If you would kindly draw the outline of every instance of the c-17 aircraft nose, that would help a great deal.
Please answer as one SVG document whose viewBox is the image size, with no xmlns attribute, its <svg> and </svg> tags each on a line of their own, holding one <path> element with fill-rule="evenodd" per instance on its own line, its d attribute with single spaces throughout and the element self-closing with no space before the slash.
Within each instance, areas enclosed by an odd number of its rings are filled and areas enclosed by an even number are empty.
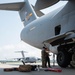
<svg viewBox="0 0 75 75">
<path fill-rule="evenodd" d="M 27 38 L 27 36 L 28 36 L 25 28 L 21 31 L 20 38 L 21 36 L 21 40 L 26 42 Z"/>
<path fill-rule="evenodd" d="M 23 41 L 29 44 L 33 43 L 34 42 L 33 39 L 32 40 L 33 36 L 31 36 L 30 32 L 29 27 L 25 27 L 21 32 L 20 36 L 22 41 Z M 33 42 L 32 42 L 32 41 L 33 41 Z"/>
<path fill-rule="evenodd" d="M 21 32 L 20 36 L 22 41 L 23 41 L 35 47 L 40 48 L 39 46 L 41 46 L 39 43 L 39 34 L 37 30 L 37 26 L 36 29 L 34 26 L 32 27 L 33 26 L 29 27 L 31 26 L 26 26 Z M 35 30 L 35 31 L 34 32 L 34 30 Z M 41 41 L 41 38 L 40 39 Z"/>
</svg>

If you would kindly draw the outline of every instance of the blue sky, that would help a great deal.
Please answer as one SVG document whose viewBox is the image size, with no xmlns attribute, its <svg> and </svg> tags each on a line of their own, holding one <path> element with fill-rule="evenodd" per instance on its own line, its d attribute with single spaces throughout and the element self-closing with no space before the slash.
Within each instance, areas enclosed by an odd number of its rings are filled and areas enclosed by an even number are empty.
<svg viewBox="0 0 75 75">
<path fill-rule="evenodd" d="M 0 10 L 0 59 L 5 59 L 10 58 L 21 57 L 21 54 L 17 53 L 19 54 L 16 54 L 15 51 L 19 51 L 24 50 L 28 52 L 27 54 L 26 52 L 26 56 L 36 56 L 36 57 L 40 56 L 40 50 L 28 45 L 28 44 L 25 43 L 21 41 L 20 37 L 20 33 L 21 31 L 24 27 L 20 19 L 18 12 L 12 11 L 6 11 L 2 10 L 4 11 Z M 60 6 L 64 4 L 65 3 L 61 3 L 61 1 L 59 4 L 54 7 L 49 7 L 51 8 L 45 9 L 48 11 L 46 12 L 43 10 L 44 13 L 50 13 L 48 12 L 52 11 Z M 20 2 L 25 0 L 0 0 L 0 4 L 3 3 Z M 37 0 L 34 0 L 35 1 L 33 2 L 32 2 L 33 0 L 31 0 L 29 1 L 34 4 L 35 2 Z"/>
</svg>

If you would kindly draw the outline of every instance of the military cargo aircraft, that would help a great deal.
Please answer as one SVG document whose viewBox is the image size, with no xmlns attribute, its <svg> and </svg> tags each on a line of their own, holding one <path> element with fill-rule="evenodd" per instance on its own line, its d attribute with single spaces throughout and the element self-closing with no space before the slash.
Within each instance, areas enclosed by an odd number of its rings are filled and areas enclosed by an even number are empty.
<svg viewBox="0 0 75 75">
<path fill-rule="evenodd" d="M 21 19 L 22 23 L 23 21 L 24 27 L 24 28 L 21 33 L 21 40 L 22 40 L 27 43 L 31 45 L 40 49 L 44 48 L 43 47 L 43 46 L 47 46 L 49 49 L 51 51 L 56 54 L 57 54 L 57 61 L 58 65 L 62 67 L 66 67 L 72 63 L 69 62 L 75 61 L 75 60 L 71 58 L 74 58 L 75 46 L 75 0 L 37 0 L 35 6 L 31 5 L 28 0 L 24 0 L 24 2 L 11 3 L 1 4 L 0 5 L 0 10 L 6 10 L 19 11 L 19 12 Z M 53 5 L 59 2 L 60 1 L 67 1 L 67 3 L 61 7 L 45 15 L 39 10 L 44 9 Z M 52 45 L 52 47 L 56 47 L 56 49 L 54 50 L 50 49 L 51 47 Z"/>
</svg>

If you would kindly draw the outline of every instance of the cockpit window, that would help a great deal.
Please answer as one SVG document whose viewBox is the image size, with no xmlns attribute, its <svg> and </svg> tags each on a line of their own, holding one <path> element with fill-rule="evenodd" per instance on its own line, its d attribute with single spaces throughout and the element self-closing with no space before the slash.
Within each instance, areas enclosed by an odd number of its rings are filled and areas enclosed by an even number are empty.
<svg viewBox="0 0 75 75">
<path fill-rule="evenodd" d="M 61 26 L 62 25 L 59 25 L 55 27 L 55 35 L 56 35 L 60 34 Z"/>
</svg>

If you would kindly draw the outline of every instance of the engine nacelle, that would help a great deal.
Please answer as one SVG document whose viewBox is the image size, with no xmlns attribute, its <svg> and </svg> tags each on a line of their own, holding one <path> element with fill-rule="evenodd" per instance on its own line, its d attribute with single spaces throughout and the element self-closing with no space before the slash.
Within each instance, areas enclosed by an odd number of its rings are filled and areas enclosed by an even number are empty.
<svg viewBox="0 0 75 75">
<path fill-rule="evenodd" d="M 39 10 L 46 8 L 60 1 L 61 0 L 37 0 L 37 1 L 35 5 L 34 9 L 38 11 Z"/>
</svg>

